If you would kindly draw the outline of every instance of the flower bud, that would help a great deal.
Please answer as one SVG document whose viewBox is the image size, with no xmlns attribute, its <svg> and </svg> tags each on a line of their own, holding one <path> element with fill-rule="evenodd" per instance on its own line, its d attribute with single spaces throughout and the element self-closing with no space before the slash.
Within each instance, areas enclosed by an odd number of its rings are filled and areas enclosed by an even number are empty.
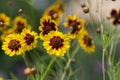
<svg viewBox="0 0 120 80">
<path fill-rule="evenodd" d="M 101 31 L 100 28 L 97 28 L 96 31 L 98 33 L 102 32 Z"/>
<path fill-rule="evenodd" d="M 84 13 L 89 13 L 89 8 L 88 7 L 84 7 L 83 10 Z"/>
<path fill-rule="evenodd" d="M 23 11 L 24 10 L 20 9 L 18 11 L 19 14 L 23 13 Z"/>
<path fill-rule="evenodd" d="M 73 59 L 72 58 L 71 63 L 75 63 L 76 61 L 77 60 Z"/>
<path fill-rule="evenodd" d="M 32 69 L 31 67 L 31 72 L 32 74 L 36 74 L 37 72 L 36 68 L 34 66 Z"/>
<path fill-rule="evenodd" d="M 10 6 L 14 3 L 10 0 L 8 0 L 7 4 Z"/>
<path fill-rule="evenodd" d="M 24 71 L 25 76 L 26 75 L 30 75 L 31 73 L 31 69 L 29 68 L 25 68 Z"/>
<path fill-rule="evenodd" d="M 85 3 L 81 3 L 81 7 L 83 8 L 86 7 Z"/>
</svg>

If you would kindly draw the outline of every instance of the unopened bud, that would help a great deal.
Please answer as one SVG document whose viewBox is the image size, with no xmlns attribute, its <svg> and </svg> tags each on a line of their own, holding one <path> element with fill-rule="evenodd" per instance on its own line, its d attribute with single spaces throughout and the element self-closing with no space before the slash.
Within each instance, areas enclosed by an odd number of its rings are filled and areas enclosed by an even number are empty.
<svg viewBox="0 0 120 80">
<path fill-rule="evenodd" d="M 83 8 L 86 7 L 85 3 L 81 3 L 81 7 Z"/>
<path fill-rule="evenodd" d="M 30 75 L 31 73 L 31 69 L 29 68 L 25 68 L 24 71 L 25 76 L 26 75 Z"/>
<path fill-rule="evenodd" d="M 109 21 L 112 17 L 111 16 L 107 16 L 107 18 Z"/>
<path fill-rule="evenodd" d="M 31 68 L 31 72 L 32 74 L 36 74 L 37 72 L 36 68 L 32 67 L 34 68 Z"/>
<path fill-rule="evenodd" d="M 72 59 L 71 62 L 74 63 L 77 61 L 74 59 Z"/>
<path fill-rule="evenodd" d="M 84 7 L 83 10 L 84 13 L 89 13 L 89 8 L 88 7 Z"/>
<path fill-rule="evenodd" d="M 10 6 L 14 3 L 10 0 L 6 3 Z"/>
<path fill-rule="evenodd" d="M 101 31 L 100 28 L 97 28 L 96 31 L 98 33 L 102 32 Z"/>
<path fill-rule="evenodd" d="M 18 11 L 19 14 L 23 13 L 23 11 L 24 10 L 20 9 Z"/>
</svg>

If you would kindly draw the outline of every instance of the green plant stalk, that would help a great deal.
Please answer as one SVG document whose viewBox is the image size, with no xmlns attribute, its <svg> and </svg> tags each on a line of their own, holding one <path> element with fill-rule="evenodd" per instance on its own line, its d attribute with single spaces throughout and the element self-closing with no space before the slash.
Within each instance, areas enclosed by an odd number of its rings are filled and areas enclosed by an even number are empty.
<svg viewBox="0 0 120 80">
<path fill-rule="evenodd" d="M 28 59 L 27 59 L 25 54 L 22 55 L 22 56 L 27 67 L 29 67 L 29 63 Z"/>
<path fill-rule="evenodd" d="M 75 55 L 77 52 L 79 48 L 79 46 L 77 46 L 77 48 L 72 52 L 71 57 L 72 58 L 69 58 L 65 68 L 68 69 L 70 66 L 71 61 L 75 56 Z M 64 71 L 60 80 L 64 80 L 67 70 L 64 70 Z"/>
<path fill-rule="evenodd" d="M 105 62 L 104 64 L 105 58 L 105 54 L 106 48 L 103 48 L 102 59 L 102 70 L 103 76 L 103 80 L 105 80 Z"/>
<path fill-rule="evenodd" d="M 45 80 L 44 79 L 46 76 L 51 67 L 54 62 L 56 58 L 56 57 L 52 59 L 49 64 L 46 70 L 41 79 L 41 80 Z"/>
</svg>

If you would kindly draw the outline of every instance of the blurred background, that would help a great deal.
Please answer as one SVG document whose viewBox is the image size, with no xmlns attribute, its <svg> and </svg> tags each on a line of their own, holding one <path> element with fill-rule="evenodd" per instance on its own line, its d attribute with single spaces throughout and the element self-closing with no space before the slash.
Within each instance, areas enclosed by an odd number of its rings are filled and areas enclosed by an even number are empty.
<svg viewBox="0 0 120 80">
<path fill-rule="evenodd" d="M 100 27 L 98 17 L 100 6 L 101 0 L 92 0 L 91 3 L 90 11 L 94 13 L 91 14 L 93 15 L 91 20 L 93 20 L 96 25 L 94 26 L 93 27 L 92 22 L 86 25 L 88 26 L 86 27 L 89 32 L 93 36 L 95 43 L 96 49 L 94 53 L 90 55 L 85 53 L 82 49 L 79 50 L 75 58 L 76 62 L 72 64 L 73 69 L 80 68 L 75 75 L 76 75 L 77 80 L 102 80 L 102 66 L 101 68 L 102 62 L 101 64 L 102 47 L 100 42 L 100 38 L 99 34 L 96 33 L 96 29 Z M 0 0 L 0 13 L 4 13 L 12 18 L 10 19 L 13 20 L 18 14 L 19 9 L 22 9 L 24 14 L 26 17 L 28 21 L 28 22 L 32 27 L 32 29 L 39 33 L 38 29 L 39 23 L 39 21 L 46 8 L 47 8 L 55 2 L 57 0 Z M 4 54 L 4 52 L 0 49 L 0 76 L 1 76 L 6 79 L 10 78 L 10 76 L 14 75 L 20 80 L 26 80 L 26 78 L 24 74 L 23 75 L 23 71 L 25 68 L 26 67 L 24 62 L 21 56 L 10 57 Z M 68 15 L 78 14 L 80 18 L 83 18 L 87 21 L 85 22 L 89 21 L 90 15 L 83 12 L 81 7 L 81 3 L 86 3 L 87 6 L 90 6 L 89 2 L 86 1 L 88 0 L 61 0 L 65 5 L 65 12 L 63 16 L 62 15 L 61 25 L 64 20 L 66 15 L 70 14 Z M 113 8 L 117 9 L 120 8 L 120 1 L 118 0 L 114 1 L 114 2 L 111 0 L 104 0 L 103 9 L 103 15 L 105 20 L 110 13 L 110 12 Z M 120 56 L 119 50 L 120 46 L 118 45 L 117 44 L 116 54 L 116 58 L 117 60 Z M 107 62 L 106 60 L 105 64 L 106 70 L 107 68 Z M 0 46 L 1 48 L 2 43 L 3 42 L 0 42 Z M 39 49 L 40 42 L 39 45 L 38 44 L 37 49 Z M 74 80 L 72 78 L 72 76 L 70 80 Z M 71 48 L 74 49 L 74 48 L 75 47 Z M 108 22 L 109 24 L 109 21 Z"/>
</svg>

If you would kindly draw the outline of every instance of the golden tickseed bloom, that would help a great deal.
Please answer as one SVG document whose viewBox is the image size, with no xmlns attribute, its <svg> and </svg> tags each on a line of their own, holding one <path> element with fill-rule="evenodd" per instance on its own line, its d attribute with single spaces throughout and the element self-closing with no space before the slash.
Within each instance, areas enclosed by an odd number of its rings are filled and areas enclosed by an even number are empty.
<svg viewBox="0 0 120 80">
<path fill-rule="evenodd" d="M 40 38 L 43 39 L 43 37 L 49 33 L 51 31 L 56 31 L 57 29 L 57 23 L 53 20 L 52 20 L 50 16 L 45 16 L 41 18 L 40 23 L 41 26 L 39 28 L 40 32 L 41 30 L 40 34 Z"/>
<path fill-rule="evenodd" d="M 49 16 L 59 24 L 59 23 L 61 19 L 61 17 L 63 13 L 61 10 L 54 8 L 56 7 L 51 7 L 47 9 L 46 9 L 44 13 L 44 16 L 47 16 L 45 15 Z"/>
<path fill-rule="evenodd" d="M 22 37 L 20 36 L 22 35 L 16 34 L 11 34 L 7 36 L 6 37 L 3 42 L 2 47 L 2 48 L 5 52 L 5 54 L 11 56 L 18 55 L 22 55 L 24 52 L 24 41 Z"/>
<path fill-rule="evenodd" d="M 89 36 L 87 31 L 85 30 L 83 30 L 79 38 L 78 39 L 79 42 L 81 46 L 81 47 L 86 51 L 84 52 L 91 53 L 95 51 L 95 46 L 93 41 L 91 37 Z"/>
<path fill-rule="evenodd" d="M 53 55 L 60 56 L 64 56 L 64 55 L 69 48 L 70 46 L 70 40 L 68 36 L 67 35 L 57 31 L 50 31 L 52 32 L 48 33 L 49 34 L 44 37 L 44 41 L 43 45 L 45 49 L 46 49 L 48 54 Z"/>
<path fill-rule="evenodd" d="M 21 33 L 24 28 L 28 28 L 27 29 L 31 28 L 31 26 L 27 24 L 27 20 L 24 18 L 20 16 L 17 16 L 14 20 L 14 28 L 17 33 Z"/>
<path fill-rule="evenodd" d="M 70 38 L 76 38 L 79 33 L 84 29 L 84 25 L 85 23 L 83 19 L 78 19 L 78 16 L 76 15 L 72 16 L 68 15 L 66 18 L 66 22 L 64 22 L 64 26 L 66 27 L 70 27 L 71 29 L 70 33 L 68 34 L 72 37 Z"/>
<path fill-rule="evenodd" d="M 10 34 L 15 33 L 15 31 L 12 27 L 11 29 L 4 30 L 1 36 L 1 38 L 2 42 L 6 37 L 6 36 Z"/>
<path fill-rule="evenodd" d="M 62 2 L 58 1 L 54 3 L 51 7 L 55 8 L 62 11 L 63 13 L 64 9 L 64 4 Z"/>
<path fill-rule="evenodd" d="M 2 76 L 1 78 L 0 76 L 0 80 L 3 80 Z"/>
<path fill-rule="evenodd" d="M 36 47 L 38 35 L 36 32 L 32 31 L 29 30 L 31 29 L 23 29 L 22 33 L 21 34 L 24 40 L 25 46 L 25 50 L 29 50 L 27 51 L 31 50 L 31 49 Z"/>
<path fill-rule="evenodd" d="M 10 23 L 10 18 L 3 13 L 1 13 L 0 16 L 0 31 L 1 31 L 7 27 Z"/>
</svg>

